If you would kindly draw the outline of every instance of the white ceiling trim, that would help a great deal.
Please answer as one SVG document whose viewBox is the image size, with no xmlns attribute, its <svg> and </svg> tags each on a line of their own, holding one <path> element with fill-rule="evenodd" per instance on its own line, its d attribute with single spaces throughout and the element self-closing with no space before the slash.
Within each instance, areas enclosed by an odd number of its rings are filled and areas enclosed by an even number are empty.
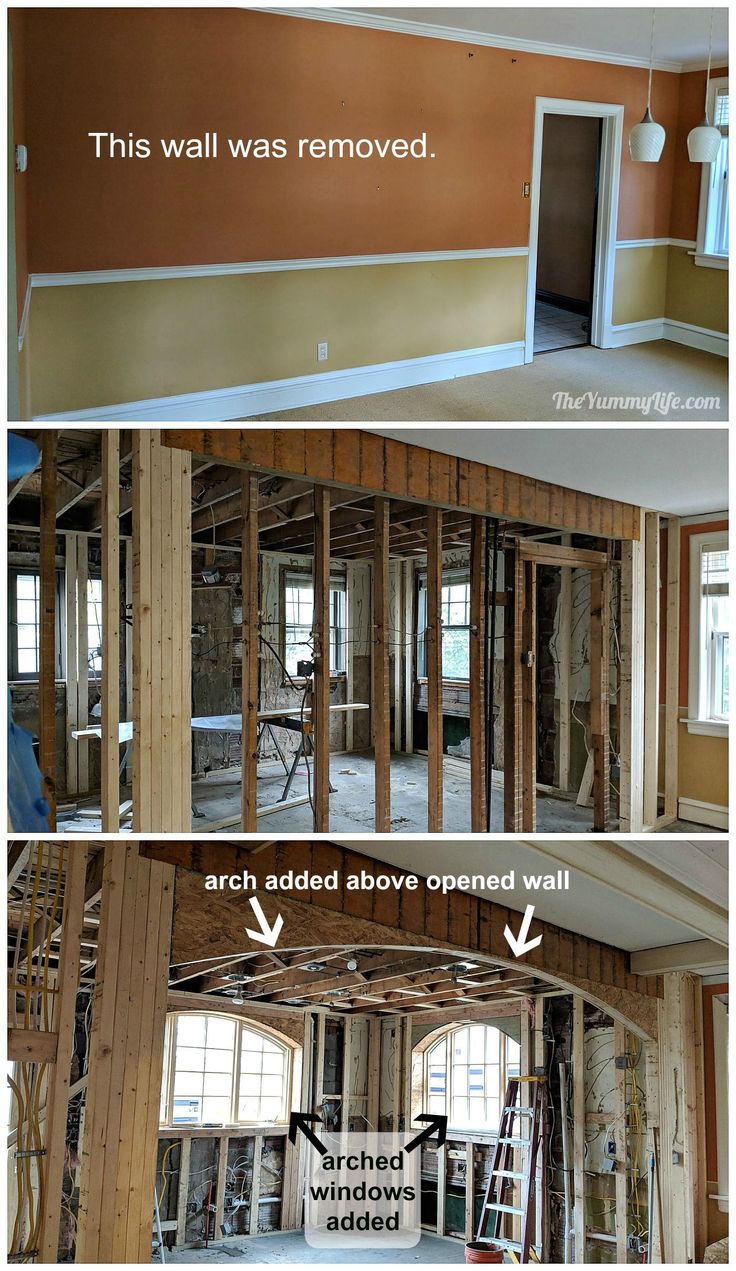
<svg viewBox="0 0 736 1271">
<path fill-rule="evenodd" d="M 274 6 L 256 11 L 371 29 L 387 30 L 397 33 L 510 50 L 538 55 L 559 57 L 598 63 L 628 66 L 648 70 L 648 61 L 631 55 L 607 53 L 521 38 L 500 36 L 484 32 L 458 29 L 437 24 L 401 19 L 390 19 L 383 15 L 337 8 L 291 8 Z M 654 69 L 667 72 L 682 73 L 705 68 L 705 61 L 702 66 L 667 60 L 654 60 Z"/>
</svg>

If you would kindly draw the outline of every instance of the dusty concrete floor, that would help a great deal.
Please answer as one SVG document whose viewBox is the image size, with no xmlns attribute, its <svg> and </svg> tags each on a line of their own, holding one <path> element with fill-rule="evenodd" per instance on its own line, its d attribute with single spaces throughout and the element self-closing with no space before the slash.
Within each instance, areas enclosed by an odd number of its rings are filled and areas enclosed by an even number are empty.
<svg viewBox="0 0 736 1271">
<path fill-rule="evenodd" d="M 464 1246 L 462 1240 L 444 1239 L 424 1234 L 416 1248 L 405 1250 L 397 1249 L 357 1251 L 314 1249 L 308 1245 L 301 1230 L 260 1236 L 251 1239 L 235 1238 L 229 1243 L 215 1247 L 167 1252 L 166 1263 L 230 1263 L 234 1261 L 254 1263 L 365 1264 L 452 1264 L 464 1262 Z"/>
<path fill-rule="evenodd" d="M 374 764 L 372 752 L 350 752 L 331 756 L 331 780 L 335 790 L 330 797 L 330 831 L 348 834 L 362 834 L 374 832 Z M 391 757 L 391 833 L 422 834 L 427 828 L 427 761 L 424 755 L 394 753 Z M 237 832 L 240 813 L 240 770 L 213 772 L 192 782 L 192 802 L 197 815 L 192 817 L 192 833 Z M 470 833 L 470 797 L 469 766 L 454 758 L 445 762 L 444 795 L 444 831 L 450 833 Z M 537 793 L 537 831 L 579 834 L 592 833 L 592 808 L 578 808 L 574 800 Z M 306 802 L 270 813 L 259 820 L 259 831 L 310 834 L 313 828 L 311 806 Z M 263 762 L 258 768 L 258 801 L 260 807 L 272 806 L 280 800 L 286 776 L 280 762 Z M 60 814 L 58 830 L 73 833 L 97 833 L 101 827 L 99 817 Z M 496 772 L 493 780 L 491 831 L 503 832 L 503 774 Z M 307 795 L 307 766 L 302 759 L 288 797 L 292 799 Z M 708 828 L 678 820 L 663 833 L 701 833 Z M 121 825 L 121 833 L 130 832 L 130 820 Z M 129 789 L 121 789 L 121 799 L 130 797 Z M 236 818 L 229 826 L 220 826 L 221 821 Z"/>
</svg>

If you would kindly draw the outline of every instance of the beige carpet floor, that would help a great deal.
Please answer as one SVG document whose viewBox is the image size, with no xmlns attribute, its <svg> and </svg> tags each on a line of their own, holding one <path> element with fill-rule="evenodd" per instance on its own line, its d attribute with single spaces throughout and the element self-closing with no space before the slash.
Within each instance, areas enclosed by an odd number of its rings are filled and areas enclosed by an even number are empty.
<svg viewBox="0 0 736 1271">
<path fill-rule="evenodd" d="M 727 359 L 662 340 L 613 350 L 582 347 L 537 355 L 531 364 L 432 384 L 364 396 L 266 415 L 258 418 L 288 421 L 538 421 L 566 423 L 571 420 L 602 421 L 670 420 L 703 421 L 728 420 Z M 561 392 L 585 401 L 565 409 L 558 408 L 553 394 Z M 604 403 L 606 398 L 652 399 L 625 404 Z M 599 406 L 592 405 L 586 393 L 604 399 Z M 718 405 L 689 400 L 716 398 Z"/>
</svg>

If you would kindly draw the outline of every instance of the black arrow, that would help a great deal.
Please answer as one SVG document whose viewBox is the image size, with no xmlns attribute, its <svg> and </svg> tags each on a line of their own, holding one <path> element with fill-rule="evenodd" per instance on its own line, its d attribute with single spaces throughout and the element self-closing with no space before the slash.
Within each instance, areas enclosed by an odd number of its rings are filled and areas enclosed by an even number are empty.
<svg viewBox="0 0 736 1271">
<path fill-rule="evenodd" d="M 310 1127 L 310 1123 L 316 1123 L 323 1124 L 322 1119 L 315 1115 L 292 1112 L 290 1117 L 289 1132 L 288 1136 L 291 1143 L 295 1145 L 297 1132 L 300 1129 L 310 1143 L 323 1155 L 327 1154 L 327 1149 Z"/>
<path fill-rule="evenodd" d="M 410 1152 L 417 1148 L 437 1130 L 437 1145 L 442 1146 L 446 1140 L 448 1117 L 444 1115 L 437 1115 L 421 1114 L 414 1119 L 418 1121 L 431 1122 L 424 1130 L 405 1147 L 405 1152 Z"/>
</svg>

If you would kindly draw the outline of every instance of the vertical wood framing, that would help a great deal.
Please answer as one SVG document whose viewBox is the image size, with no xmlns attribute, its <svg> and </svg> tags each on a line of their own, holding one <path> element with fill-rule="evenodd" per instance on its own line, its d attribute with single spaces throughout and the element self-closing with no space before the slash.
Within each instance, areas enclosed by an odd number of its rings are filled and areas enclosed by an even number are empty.
<svg viewBox="0 0 736 1271">
<path fill-rule="evenodd" d="M 609 648 L 610 632 L 610 569 L 591 570 L 590 643 L 590 717 L 593 760 L 593 830 L 605 832 L 609 829 L 610 814 Z"/>
<path fill-rule="evenodd" d="M 89 541 L 86 535 L 79 535 L 77 542 L 77 563 L 76 582 L 77 586 L 76 609 L 77 616 L 76 633 L 76 667 L 74 679 L 74 685 L 76 697 L 76 715 L 78 728 L 86 728 L 89 722 L 88 598 L 89 566 Z M 79 738 L 77 742 L 78 749 L 77 766 L 77 788 L 80 794 L 89 791 L 89 742 L 87 738 Z"/>
<path fill-rule="evenodd" d="M 65 668 L 66 698 L 66 795 L 78 793 L 78 757 L 80 742 L 70 734 L 78 728 L 76 683 L 77 675 L 76 635 L 77 629 L 77 558 L 79 535 L 68 531 L 65 535 L 65 587 L 64 596 L 65 618 Z"/>
<path fill-rule="evenodd" d="M 393 604 L 389 601 L 386 637 L 390 649 L 393 645 L 393 681 L 391 691 L 393 710 L 392 747 L 395 752 L 402 751 L 402 729 L 404 716 L 403 707 L 403 651 L 405 643 L 403 589 L 404 577 L 401 560 L 393 560 L 390 565 L 390 575 L 392 579 Z"/>
<path fill-rule="evenodd" d="M 647 512 L 645 518 L 645 642 L 644 647 L 645 669 L 644 698 L 644 818 L 645 826 L 652 826 L 657 819 L 658 811 L 659 700 L 659 656 L 660 518 L 657 512 Z"/>
<path fill-rule="evenodd" d="M 406 559 L 403 563 L 404 583 L 404 631 L 405 635 L 404 652 L 404 753 L 413 753 L 413 725 L 415 674 L 415 606 L 414 602 L 415 584 L 414 562 Z"/>
<path fill-rule="evenodd" d="M 191 825 L 191 472 L 189 453 L 161 447 L 158 431 L 133 430 L 133 831 L 190 831 Z"/>
<path fill-rule="evenodd" d="M 474 1214 L 475 1208 L 474 1204 L 475 1188 L 475 1154 L 473 1141 L 469 1139 L 465 1141 L 466 1165 L 465 1190 L 465 1238 L 466 1242 L 474 1240 Z"/>
<path fill-rule="evenodd" d="M 442 510 L 434 507 L 428 507 L 427 513 L 428 548 L 427 555 L 427 592 L 425 641 L 427 689 L 428 775 L 427 787 L 429 832 L 443 832 L 443 747 L 442 628 L 441 607 L 442 585 Z"/>
<path fill-rule="evenodd" d="M 619 642 L 620 656 L 618 691 L 618 723 L 620 774 L 620 831 L 625 832 L 640 832 L 644 826 L 643 807 L 644 741 L 643 735 L 644 711 L 644 544 L 637 542 L 622 542 L 621 564 Z"/>
<path fill-rule="evenodd" d="M 80 946 L 84 915 L 87 846 L 76 846 L 60 849 L 65 855 L 64 894 L 61 934 L 59 972 L 54 996 L 52 1025 L 57 1037 L 56 1061 L 50 1068 L 47 1088 L 44 1145 L 46 1151 L 44 1183 L 39 1241 L 40 1260 L 44 1263 L 57 1263 L 58 1257 L 59 1233 L 71 1067 L 76 1027 L 76 1002 L 80 970 Z"/>
<path fill-rule="evenodd" d="M 706 1191 L 705 1168 L 702 1148 L 703 1128 L 702 1122 L 703 1092 L 702 1059 L 702 999 L 697 978 L 690 973 L 667 973 L 664 978 L 664 1001 L 660 1004 L 659 1052 L 661 1132 L 659 1136 L 661 1148 L 660 1171 L 662 1182 L 663 1221 L 666 1259 L 668 1264 L 702 1263 L 705 1238 Z"/>
<path fill-rule="evenodd" d="M 670 820 L 676 819 L 678 814 L 678 739 L 679 717 L 680 573 L 680 523 L 678 518 L 671 516 L 668 520 L 667 545 L 666 641 L 665 712 L 665 769 L 664 816 Z"/>
<path fill-rule="evenodd" d="M 259 629 L 258 528 L 258 508 L 259 484 L 256 474 L 245 473 L 243 477 L 242 488 L 241 592 L 242 598 L 242 767 L 241 790 L 241 827 L 244 832 L 255 832 L 257 828 L 257 758 L 259 683 Z"/>
<path fill-rule="evenodd" d="M 447 1144 L 445 1143 L 436 1148 L 437 1156 L 437 1208 L 436 1229 L 438 1236 L 444 1236 L 446 1224 L 446 1186 L 447 1164 Z"/>
<path fill-rule="evenodd" d="M 218 1160 L 215 1197 L 216 1195 L 215 1222 L 214 1227 L 216 1239 L 219 1237 L 225 1216 L 225 1205 L 226 1177 L 228 1160 L 229 1140 L 226 1136 L 220 1136 L 218 1140 Z M 284 1198 L 282 1193 L 282 1204 Z"/>
<path fill-rule="evenodd" d="M 355 619 L 355 596 L 356 574 L 355 563 L 351 561 L 346 561 L 345 570 L 345 577 L 347 597 L 347 615 L 348 637 L 345 652 L 346 675 L 345 696 L 346 703 L 350 704 L 355 701 L 355 684 L 354 659 L 356 624 Z M 345 718 L 345 749 L 349 752 L 355 749 L 354 711 L 347 711 Z"/>
<path fill-rule="evenodd" d="M 102 833 L 118 833 L 120 821 L 119 814 L 120 792 L 119 769 L 120 749 L 119 736 L 120 696 L 120 557 L 119 510 L 120 431 L 116 429 L 104 429 L 102 435 L 102 632 L 103 643 L 102 664 L 101 825 Z"/>
<path fill-rule="evenodd" d="M 487 565 L 487 526 L 485 518 L 475 515 L 471 519 L 470 572 L 469 692 L 470 772 L 471 794 L 471 832 L 483 834 L 487 830 L 486 765 L 486 664 L 487 642 L 486 619 Z"/>
<path fill-rule="evenodd" d="M 522 667 L 524 595 L 524 567 L 517 547 L 507 548 L 504 559 L 506 598 L 504 640 L 504 832 L 521 832 L 523 828 L 522 813 L 523 796 Z"/>
<path fill-rule="evenodd" d="M 570 787 L 570 759 L 571 755 L 570 734 L 571 713 L 570 706 L 571 696 L 570 687 L 572 611 L 572 589 L 573 569 L 564 567 L 560 571 L 560 597 L 558 637 L 559 694 L 558 709 L 558 782 L 560 790 L 567 792 Z M 565 534 L 561 540 L 563 546 L 570 546 L 571 535 Z"/>
<path fill-rule="evenodd" d="M 627 1123 L 627 1070 L 614 1066 L 615 1098 L 614 1104 L 615 1126 L 614 1134 L 616 1146 L 615 1209 L 616 1261 L 621 1265 L 627 1264 L 627 1233 L 628 1229 L 627 1212 L 627 1192 L 628 1188 L 627 1155 L 628 1130 Z M 626 1029 L 622 1023 L 614 1021 L 614 1054 L 617 1058 L 626 1055 L 627 1049 Z M 635 1072 L 631 1080 L 637 1079 Z"/>
<path fill-rule="evenodd" d="M 322 486 L 314 486 L 314 530 L 315 540 L 313 585 L 314 603 L 313 631 L 315 644 L 314 663 L 314 686 L 312 720 L 314 748 L 314 828 L 318 833 L 329 830 L 329 792 L 330 728 L 329 707 L 330 679 L 330 614 L 329 599 L 330 577 L 330 490 Z"/>
<path fill-rule="evenodd" d="M 143 1263 L 150 1259 L 153 1196 L 154 1192 L 173 903 L 174 867 L 138 857 L 138 847 L 109 842 L 104 848 L 101 920 L 99 931 L 98 974 L 94 990 L 79 1209 L 77 1261 Z"/>
<path fill-rule="evenodd" d="M 176 1227 L 176 1245 L 182 1247 L 186 1242 L 186 1228 L 189 1172 L 190 1173 L 192 1139 L 188 1135 L 181 1139 L 181 1153 L 179 1171 L 179 1187 L 177 1199 Z"/>
<path fill-rule="evenodd" d="M 537 665 L 536 646 L 537 624 L 537 567 L 533 561 L 525 561 L 524 566 L 524 604 L 522 618 L 522 664 L 521 668 L 522 694 L 522 829 L 525 833 L 534 831 L 536 827 L 537 726 Z"/>
<path fill-rule="evenodd" d="M 249 1234 L 253 1236 L 258 1235 L 258 1226 L 260 1195 L 262 1164 L 263 1135 L 257 1133 L 254 1138 L 253 1163 L 249 1216 Z"/>
<path fill-rule="evenodd" d="M 576 995 L 573 1000 L 572 1076 L 573 1080 L 573 1177 L 574 1199 L 574 1262 L 581 1263 L 586 1262 L 585 1171 L 585 1067 L 584 1044 L 584 1000 Z"/>
<path fill-rule="evenodd" d="M 49 807 L 48 826 L 50 830 L 56 830 L 56 713 L 55 709 L 56 657 L 56 525 L 57 431 L 49 430 L 41 433 L 41 475 L 39 605 L 39 762 Z"/>
<path fill-rule="evenodd" d="M 390 756 L 391 752 L 389 662 L 390 636 L 389 605 L 389 500 L 377 497 L 374 501 L 374 548 L 372 590 L 373 628 L 373 685 L 372 718 L 374 746 L 375 832 L 390 832 Z"/>
</svg>

